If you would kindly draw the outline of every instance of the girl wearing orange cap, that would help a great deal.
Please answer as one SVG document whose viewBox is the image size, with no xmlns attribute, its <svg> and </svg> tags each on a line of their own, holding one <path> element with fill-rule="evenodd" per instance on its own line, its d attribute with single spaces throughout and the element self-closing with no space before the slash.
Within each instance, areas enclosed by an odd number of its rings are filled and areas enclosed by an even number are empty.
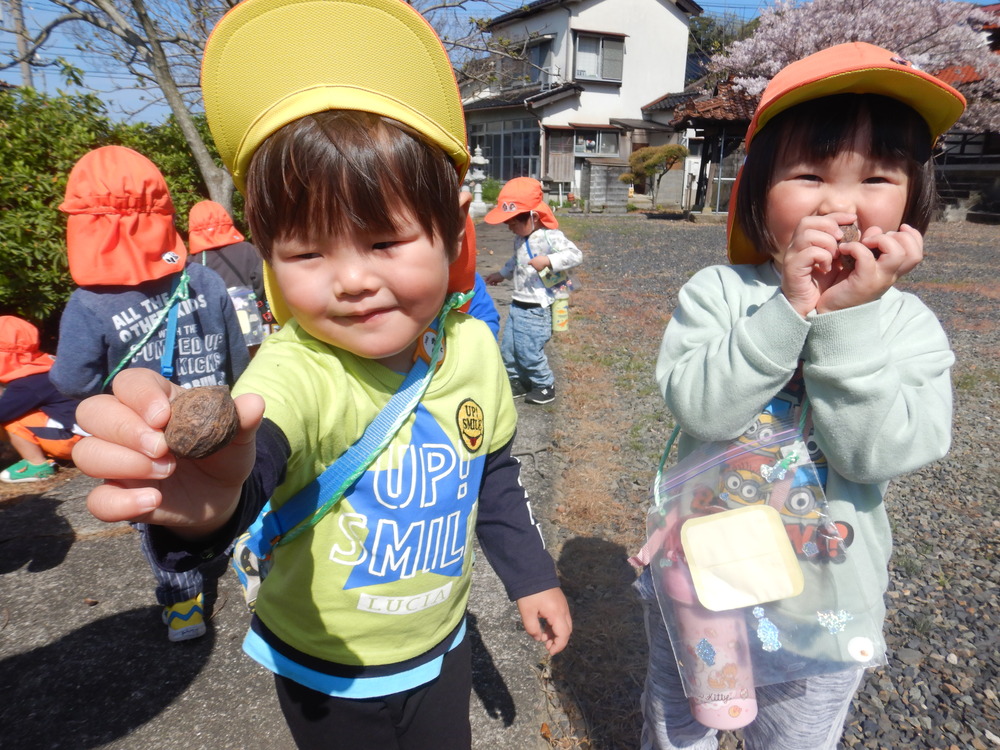
<svg viewBox="0 0 1000 750">
<path fill-rule="evenodd" d="M 558 222 L 544 199 L 541 185 L 535 178 L 519 177 L 508 181 L 498 195 L 497 204 L 483 219 L 489 224 L 506 224 L 515 237 L 513 255 L 500 270 L 486 277 L 487 284 L 496 285 L 507 279 L 514 279 L 510 311 L 501 340 L 501 352 L 515 398 L 523 395 L 527 403 L 546 404 L 555 399 L 555 379 L 544 350 L 552 332 L 552 305 L 559 295 L 566 295 L 565 284 L 552 286 L 547 282 L 552 276 L 582 263 L 582 252 L 558 228 Z"/>
<path fill-rule="evenodd" d="M 667 404 L 682 430 L 679 448 L 683 457 L 703 441 L 731 440 L 743 434 L 766 411 L 803 418 L 811 457 L 824 476 L 829 515 L 843 533 L 845 548 L 834 554 L 801 541 L 815 536 L 806 519 L 783 521 L 796 555 L 819 559 L 833 579 L 861 581 L 847 589 L 848 611 L 869 613 L 877 628 L 882 626 L 892 540 L 883 498 L 889 480 L 944 456 L 950 444 L 952 352 L 938 319 L 921 301 L 893 285 L 922 261 L 924 236 L 933 208 L 933 144 L 963 112 L 964 101 L 958 92 L 889 51 L 861 42 L 831 47 L 788 66 L 776 75 L 765 91 L 746 136 L 747 158 L 734 188 L 728 236 L 729 265 L 702 269 L 679 291 L 679 307 L 666 328 L 655 372 Z M 864 672 L 859 668 L 757 687 L 758 717 L 743 729 L 747 749 L 837 747 L 850 703 Z M 645 601 L 650 653 L 643 700 L 643 748 L 717 748 L 716 730 L 700 725 L 690 713 L 647 569 L 636 584 Z M 886 650 L 882 633 L 858 632 L 859 623 L 842 618 L 828 628 L 857 658 Z M 751 631 L 751 651 L 781 649 L 784 610 L 780 601 L 763 604 L 763 615 L 774 628 L 770 646 Z"/>
<path fill-rule="evenodd" d="M 187 250 L 174 225 L 174 206 L 164 177 L 151 161 L 135 151 L 119 146 L 107 146 L 90 151 L 77 162 L 70 174 L 61 211 L 67 214 L 67 251 L 70 274 L 79 288 L 72 293 L 61 318 L 57 360 L 52 372 L 53 381 L 62 392 L 81 399 L 107 390 L 113 374 L 126 367 L 143 367 L 165 373 L 168 378 L 185 387 L 232 384 L 249 363 L 249 356 L 222 278 L 199 264 L 187 263 Z"/>
<path fill-rule="evenodd" d="M 222 205 L 210 200 L 203 200 L 193 205 L 189 212 L 188 235 L 189 250 L 192 255 L 200 255 L 201 262 L 216 271 L 230 287 L 239 286 L 249 287 L 259 299 L 264 299 L 263 260 L 256 249 L 235 226 L 232 219 Z"/>
<path fill-rule="evenodd" d="M 273 320 L 266 304 L 263 274 L 263 259 L 258 251 L 235 226 L 231 217 L 223 206 L 211 200 L 202 200 L 190 208 L 188 226 L 188 244 L 191 255 L 199 257 L 200 262 L 215 271 L 227 285 L 248 347 L 253 353 L 264 338 L 264 325 L 269 330 Z"/>
<path fill-rule="evenodd" d="M 73 446 L 84 433 L 75 424 L 75 412 L 78 402 L 59 393 L 52 384 L 48 374 L 54 361 L 51 356 L 40 351 L 38 330 L 30 323 L 14 316 L 0 316 L 0 399 L 0 431 L 23 459 L 0 472 L 0 481 L 11 483 L 34 482 L 50 478 L 56 473 L 54 460 L 69 460 Z"/>
</svg>

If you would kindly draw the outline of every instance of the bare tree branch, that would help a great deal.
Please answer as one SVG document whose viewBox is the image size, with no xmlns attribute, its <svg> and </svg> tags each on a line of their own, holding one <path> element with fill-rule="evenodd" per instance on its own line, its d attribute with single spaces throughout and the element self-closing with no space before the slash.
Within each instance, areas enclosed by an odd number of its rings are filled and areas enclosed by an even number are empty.
<svg viewBox="0 0 1000 750">
<path fill-rule="evenodd" d="M 228 208 L 231 204 L 233 185 L 227 173 L 213 161 L 191 115 L 202 107 L 199 86 L 200 65 L 205 43 L 215 23 L 238 0 L 40 0 L 42 7 L 58 9 L 59 15 L 29 35 L 23 52 L 0 63 L 0 71 L 25 62 L 34 66 L 58 64 L 68 65 L 62 60 L 44 61 L 38 55 L 51 44 L 57 32 L 69 34 L 76 42 L 79 57 L 108 72 L 125 72 L 135 82 L 134 86 L 115 86 L 113 90 L 135 89 L 149 92 L 155 98 L 143 106 L 164 101 L 183 132 L 212 198 Z M 485 24 L 468 13 L 469 0 L 420 0 L 411 3 L 434 25 L 455 60 L 469 60 L 489 54 L 491 47 L 483 30 Z M 499 55 L 523 60 L 523 49 L 491 45 Z M 0 33 L 14 33 L 13 29 L 2 28 Z"/>
</svg>

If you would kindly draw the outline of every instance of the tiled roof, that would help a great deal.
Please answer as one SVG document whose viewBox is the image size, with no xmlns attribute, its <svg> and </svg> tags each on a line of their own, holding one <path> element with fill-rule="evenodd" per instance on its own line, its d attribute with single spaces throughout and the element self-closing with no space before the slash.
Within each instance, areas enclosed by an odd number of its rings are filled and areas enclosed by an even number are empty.
<svg viewBox="0 0 1000 750">
<path fill-rule="evenodd" d="M 715 96 L 692 99 L 679 105 L 675 110 L 675 118 L 670 123 L 676 126 L 686 123 L 693 125 L 700 125 L 735 122 L 748 124 L 752 118 L 758 99 L 736 89 L 731 82 L 718 84 Z"/>
<path fill-rule="evenodd" d="M 681 104 L 699 96 L 698 92 L 683 92 L 679 93 L 669 93 L 650 103 L 641 107 L 642 112 L 665 111 L 673 111 Z"/>
<path fill-rule="evenodd" d="M 935 74 L 937 78 L 953 86 L 982 80 L 982 75 L 971 66 L 965 65 L 960 66 L 951 66 L 942 70 Z"/>
</svg>

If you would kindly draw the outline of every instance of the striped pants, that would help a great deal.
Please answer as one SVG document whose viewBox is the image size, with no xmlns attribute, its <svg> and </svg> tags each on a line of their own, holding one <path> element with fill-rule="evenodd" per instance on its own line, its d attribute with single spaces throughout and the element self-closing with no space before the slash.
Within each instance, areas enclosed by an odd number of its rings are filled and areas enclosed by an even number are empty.
<svg viewBox="0 0 1000 750">
<path fill-rule="evenodd" d="M 142 550 L 148 562 L 157 582 L 155 595 L 158 603 L 164 606 L 169 606 L 192 598 L 203 592 L 204 586 L 204 578 L 201 568 L 196 568 L 186 572 L 177 572 L 164 570 L 157 565 L 149 539 L 148 524 L 132 524 L 139 533 Z"/>
<path fill-rule="evenodd" d="M 745 750 L 833 750 L 838 747 L 847 713 L 864 674 L 863 670 L 852 670 L 755 688 L 759 713 L 754 721 L 742 729 Z M 649 650 L 648 668 L 641 701 L 643 723 L 640 750 L 714 750 L 718 747 L 717 730 L 703 726 L 692 717 L 682 685 L 669 637 L 655 595 L 648 566 L 634 585 L 642 603 Z"/>
</svg>

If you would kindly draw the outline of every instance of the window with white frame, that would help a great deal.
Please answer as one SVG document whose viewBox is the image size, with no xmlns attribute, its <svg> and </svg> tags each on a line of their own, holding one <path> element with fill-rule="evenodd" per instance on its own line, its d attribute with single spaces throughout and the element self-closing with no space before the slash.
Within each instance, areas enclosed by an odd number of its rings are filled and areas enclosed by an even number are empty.
<svg viewBox="0 0 1000 750">
<path fill-rule="evenodd" d="M 538 178 L 540 171 L 540 134 L 537 120 L 529 117 L 480 123 L 469 123 L 468 138 L 470 149 L 474 151 L 477 146 L 481 147 L 483 156 L 490 160 L 485 170 L 488 176 L 504 181 L 517 177 L 524 176 Z"/>
<path fill-rule="evenodd" d="M 624 47 L 624 37 L 584 33 L 578 33 L 576 40 L 576 53 L 575 78 L 580 79 L 589 79 L 621 82 L 622 78 Z"/>
<path fill-rule="evenodd" d="M 574 146 L 574 154 L 585 156 L 617 156 L 619 152 L 619 132 L 611 130 L 583 130 L 579 129 L 575 131 Z"/>
</svg>

